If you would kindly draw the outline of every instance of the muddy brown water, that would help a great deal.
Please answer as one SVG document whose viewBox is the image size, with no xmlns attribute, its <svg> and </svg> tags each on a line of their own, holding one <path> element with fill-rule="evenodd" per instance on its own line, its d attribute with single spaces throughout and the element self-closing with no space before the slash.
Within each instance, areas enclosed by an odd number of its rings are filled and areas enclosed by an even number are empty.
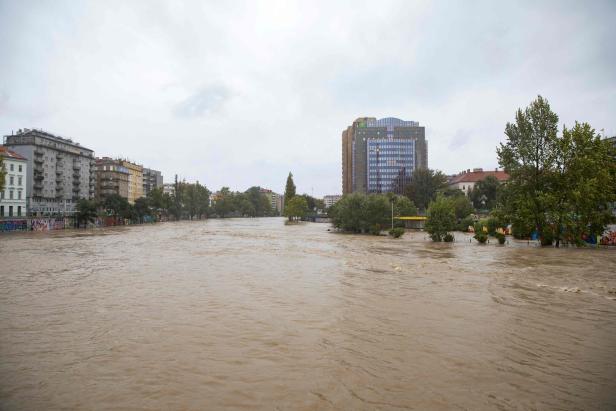
<svg viewBox="0 0 616 411">
<path fill-rule="evenodd" d="M 8 410 L 55 409 L 470 409 L 616 409 L 616 249 L 543 249 L 519 243 L 479 246 L 460 233 L 456 244 L 432 244 L 421 233 L 407 234 L 401 239 L 328 233 L 329 224 L 284 225 L 282 218 L 199 221 L 81 231 L 0 235 L 0 408 Z"/>
</svg>

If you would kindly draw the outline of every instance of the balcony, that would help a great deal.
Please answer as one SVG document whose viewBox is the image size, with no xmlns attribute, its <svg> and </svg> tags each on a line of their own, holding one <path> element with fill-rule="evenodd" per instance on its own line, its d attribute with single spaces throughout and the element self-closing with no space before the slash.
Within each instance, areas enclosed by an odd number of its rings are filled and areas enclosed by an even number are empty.
<svg viewBox="0 0 616 411">
<path fill-rule="evenodd" d="M 39 173 L 35 173 L 33 177 L 34 180 L 37 181 L 42 181 L 44 178 L 43 174 Z"/>
<path fill-rule="evenodd" d="M 43 188 L 43 184 L 40 182 L 36 182 L 33 184 L 33 188 L 36 190 L 42 190 Z"/>
<path fill-rule="evenodd" d="M 40 156 L 44 155 L 44 151 L 42 149 L 36 148 L 34 151 L 35 156 Z"/>
<path fill-rule="evenodd" d="M 56 175 L 59 176 L 63 174 L 63 170 L 56 169 Z"/>
<path fill-rule="evenodd" d="M 78 186 L 80 185 L 80 181 L 76 180 L 73 180 L 73 186 Z"/>
<path fill-rule="evenodd" d="M 56 180 L 55 181 L 57 186 L 60 185 L 62 185 L 64 181 L 62 178 L 56 178 Z"/>
<path fill-rule="evenodd" d="M 56 167 L 60 169 L 63 169 L 65 164 L 63 161 L 59 161 L 57 162 L 56 163 Z"/>
<path fill-rule="evenodd" d="M 42 158 L 35 157 L 34 160 L 33 158 L 34 163 L 38 164 L 42 164 L 44 162 Z"/>
<path fill-rule="evenodd" d="M 73 163 L 73 170 L 81 170 L 81 165 L 78 163 Z"/>
</svg>

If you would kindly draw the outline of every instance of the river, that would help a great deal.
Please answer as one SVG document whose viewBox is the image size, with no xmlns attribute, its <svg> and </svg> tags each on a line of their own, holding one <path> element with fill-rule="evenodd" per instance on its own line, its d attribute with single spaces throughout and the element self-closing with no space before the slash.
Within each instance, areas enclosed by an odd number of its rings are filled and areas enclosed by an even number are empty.
<svg viewBox="0 0 616 411">
<path fill-rule="evenodd" d="M 420 233 L 408 233 L 401 239 L 332 233 L 328 224 L 285 226 L 280 218 L 197 221 L 90 230 L 0 235 L 0 410 L 63 409 L 351 409 L 616 409 L 616 249 L 543 249 L 522 243 L 478 245 L 459 232 L 455 244 L 433 244 Z"/>
</svg>

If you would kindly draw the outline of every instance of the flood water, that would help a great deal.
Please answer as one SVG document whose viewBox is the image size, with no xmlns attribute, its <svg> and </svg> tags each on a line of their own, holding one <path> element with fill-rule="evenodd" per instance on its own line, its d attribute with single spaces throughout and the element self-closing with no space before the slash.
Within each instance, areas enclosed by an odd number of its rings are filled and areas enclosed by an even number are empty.
<svg viewBox="0 0 616 411">
<path fill-rule="evenodd" d="M 432 244 L 419 232 L 398 239 L 331 233 L 327 223 L 284 226 L 282 219 L 229 219 L 50 233 L 0 235 L 0 410 L 56 409 L 352 409 L 616 409 L 616 249 L 543 249 L 522 244 L 480 246 L 460 233 L 456 244 Z"/>
</svg>

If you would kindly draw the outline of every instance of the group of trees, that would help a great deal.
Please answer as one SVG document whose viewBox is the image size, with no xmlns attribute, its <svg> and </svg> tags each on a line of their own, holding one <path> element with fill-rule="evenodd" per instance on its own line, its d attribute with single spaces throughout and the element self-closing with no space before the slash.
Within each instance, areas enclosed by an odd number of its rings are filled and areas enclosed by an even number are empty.
<svg viewBox="0 0 616 411">
<path fill-rule="evenodd" d="M 403 196 L 376 194 L 365 195 L 358 193 L 346 195 L 330 208 L 329 213 L 332 223 L 335 227 L 344 231 L 356 233 L 369 233 L 377 235 L 383 230 L 391 225 L 392 221 L 392 205 L 393 207 L 393 217 L 408 216 L 417 214 L 417 209 L 413 203 L 407 197 Z M 394 226 L 404 225 L 402 222 L 394 220 Z"/>
<path fill-rule="evenodd" d="M 322 199 L 318 199 L 306 194 L 297 195 L 292 173 L 290 172 L 287 178 L 284 196 L 284 215 L 291 221 L 305 217 L 308 213 L 326 209 Z"/>
<path fill-rule="evenodd" d="M 276 210 L 271 207 L 270 201 L 266 195 L 262 193 L 260 187 L 254 186 L 243 192 L 233 192 L 227 187 L 223 187 L 217 194 L 214 199 L 214 203 L 212 207 L 212 213 L 221 218 L 224 218 L 233 215 L 247 217 L 255 217 L 272 216 L 277 215 Z"/>
<path fill-rule="evenodd" d="M 508 140 L 497 149 L 499 162 L 510 175 L 510 179 L 502 190 L 500 204 L 503 208 L 502 213 L 509 219 L 518 235 L 527 236 L 532 232 L 536 232 L 543 245 L 555 243 L 557 247 L 561 242 L 580 243 L 585 235 L 594 236 L 602 234 L 606 225 L 614 220 L 610 204 L 616 201 L 616 152 L 610 142 L 600 138 L 588 123 L 577 123 L 571 128 L 563 127 L 562 134 L 558 134 L 558 116 L 551 109 L 547 100 L 540 96 L 524 110 L 517 111 L 514 123 L 507 123 L 505 131 Z"/>
<path fill-rule="evenodd" d="M 514 236 L 525 239 L 535 233 L 542 244 L 559 246 L 562 241 L 573 244 L 581 244 L 586 236 L 592 237 L 599 236 L 603 233 L 607 224 L 614 221 L 613 205 L 616 200 L 616 151 L 611 143 L 600 138 L 588 123 L 577 123 L 571 128 L 564 127 L 560 136 L 558 130 L 558 116 L 551 109 L 547 100 L 540 96 L 525 109 L 517 111 L 514 123 L 507 123 L 505 130 L 507 141 L 497 148 L 499 163 L 511 177 L 503 185 L 491 177 L 479 182 L 468 195 L 475 208 L 491 210 L 489 218 L 481 221 L 475 228 L 482 231 L 477 239 L 485 241 L 484 229 L 503 242 L 505 238 L 496 230 L 511 223 Z M 457 219 L 467 211 L 460 211 L 444 196 L 439 196 L 427 209 L 428 220 L 426 228 L 436 242 L 445 234 L 455 229 Z"/>
</svg>

